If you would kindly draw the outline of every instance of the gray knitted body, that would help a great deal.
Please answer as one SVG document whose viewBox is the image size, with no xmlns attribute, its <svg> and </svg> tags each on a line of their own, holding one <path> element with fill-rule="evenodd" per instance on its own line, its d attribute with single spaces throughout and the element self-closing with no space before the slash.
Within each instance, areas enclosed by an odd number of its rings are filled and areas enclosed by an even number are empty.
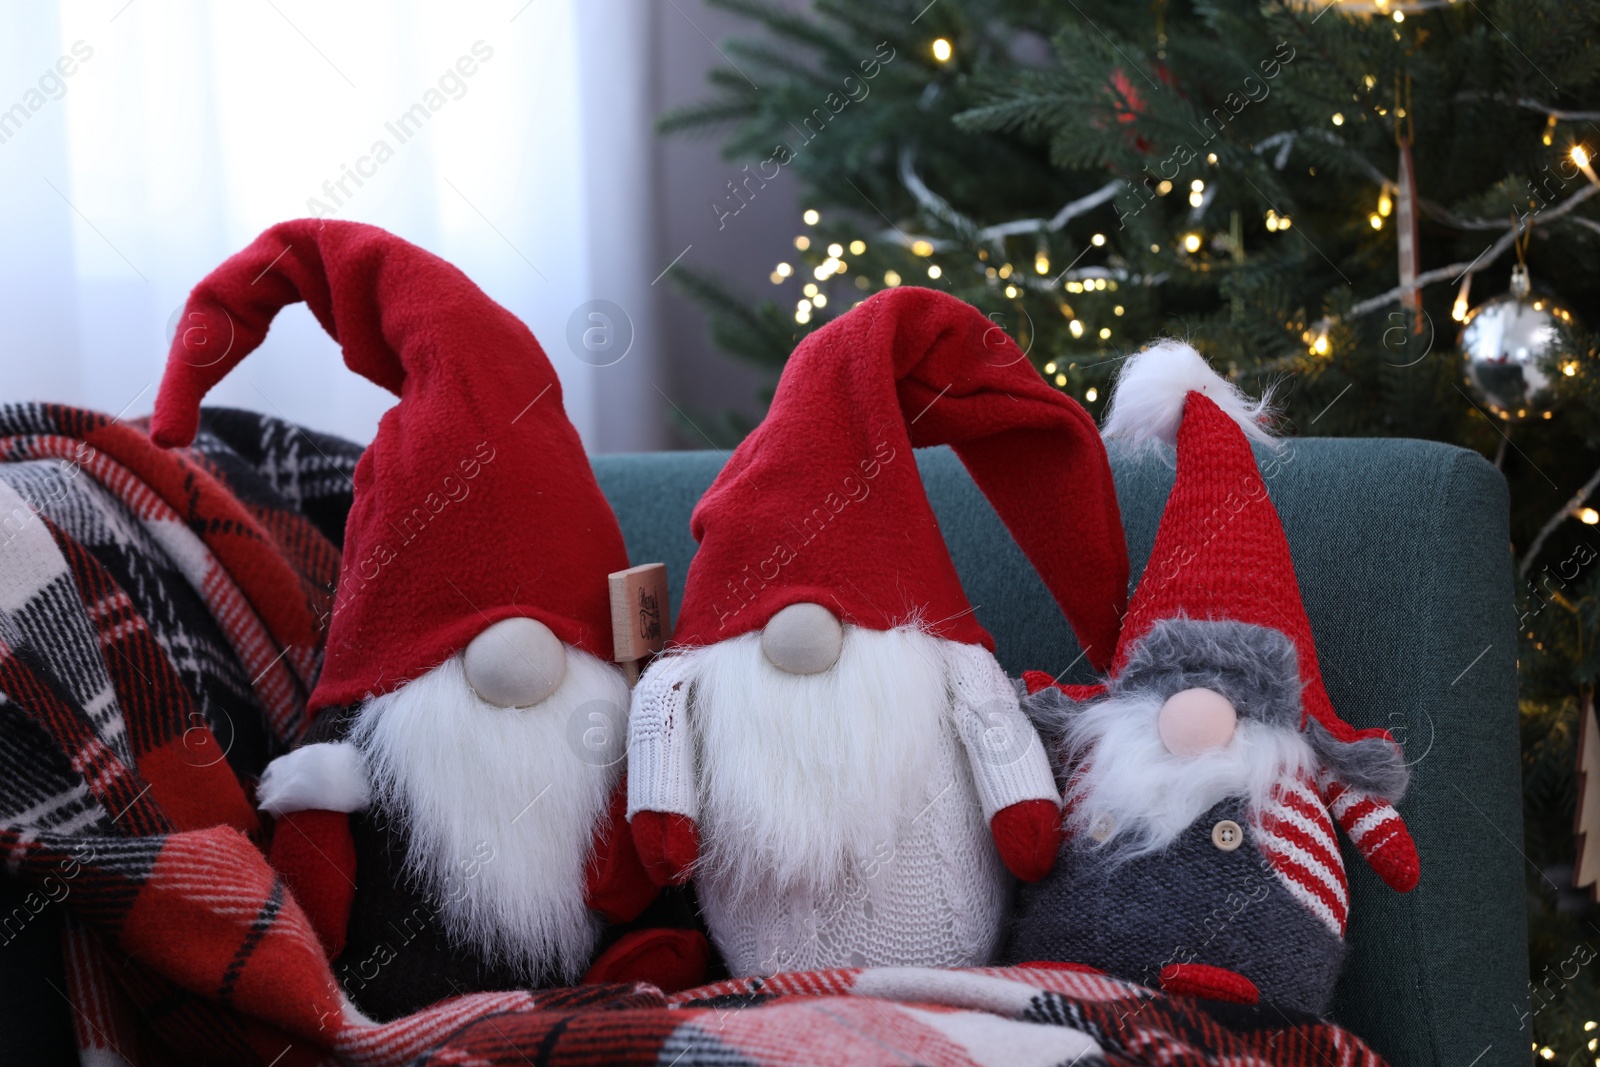
<svg viewBox="0 0 1600 1067">
<path fill-rule="evenodd" d="M 1046 961 L 1083 963 L 1155 987 L 1162 967 L 1172 964 L 1199 963 L 1231 970 L 1252 980 L 1268 1003 L 1317 1015 L 1325 1014 L 1343 957 L 1343 942 L 1288 892 L 1251 840 L 1254 832 L 1243 801 L 1231 799 L 1217 805 L 1187 829 L 1163 852 L 1117 863 L 1082 839 L 1066 844 L 1052 873 L 1040 883 L 1020 886 L 1013 921 L 999 963 Z M 1232 851 L 1222 851 L 1212 841 L 1213 826 L 1228 819 L 1243 829 L 1246 843 Z"/>
<path fill-rule="evenodd" d="M 1305 893 L 1261 851 L 1264 844 L 1281 851 L 1243 797 L 1230 797 L 1213 806 L 1160 852 L 1129 859 L 1118 855 L 1115 839 L 1102 848 L 1082 832 L 1068 839 L 1052 872 L 1041 882 L 1021 887 L 999 963 L 1047 961 L 1085 964 L 1156 987 L 1162 967 L 1182 963 L 1203 964 L 1236 972 L 1254 983 L 1264 1002 L 1317 1015 L 1326 1013 L 1344 954 L 1342 919 L 1332 922 L 1308 909 Z M 1203 687 L 1225 695 L 1241 718 L 1287 730 L 1301 730 L 1300 678 L 1294 645 L 1277 630 L 1242 623 L 1181 618 L 1161 620 L 1136 645 L 1106 693 L 1115 698 L 1139 691 L 1156 705 L 1184 689 Z M 1301 732 L 1323 766 L 1335 769 L 1343 779 L 1394 796 L 1404 789 L 1405 768 L 1392 761 L 1384 741 L 1339 744 L 1313 720 Z M 1072 773 L 1063 743 L 1081 706 L 1052 687 L 1022 701 L 1051 752 L 1060 784 Z M 1318 878 L 1344 895 L 1344 874 L 1332 828 L 1324 819 L 1302 822 L 1313 833 L 1323 833 L 1325 850 L 1339 869 L 1299 870 L 1293 877 Z M 1228 851 L 1213 841 L 1213 829 L 1226 819 L 1244 834 L 1243 843 Z"/>
</svg>

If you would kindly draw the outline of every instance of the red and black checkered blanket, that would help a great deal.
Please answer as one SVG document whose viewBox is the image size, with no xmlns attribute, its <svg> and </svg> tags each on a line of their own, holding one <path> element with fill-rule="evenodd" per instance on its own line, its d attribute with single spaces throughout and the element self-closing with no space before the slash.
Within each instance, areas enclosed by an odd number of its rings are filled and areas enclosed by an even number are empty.
<svg viewBox="0 0 1600 1067">
<path fill-rule="evenodd" d="M 394 1064 L 785 1064 L 789 1063 L 1375 1065 L 1381 1062 L 1360 1040 L 1333 1025 L 1272 1010 L 1182 1001 L 1096 974 L 1044 969 L 851 969 L 724 982 L 668 997 L 648 985 L 465 995 L 401 1020 L 374 1025 L 349 1007 L 304 915 L 267 863 L 250 793 L 260 768 L 302 733 L 359 448 L 247 412 L 209 410 L 194 449 L 163 452 L 135 425 L 63 406 L 0 406 L 0 854 L 25 903 L 0 919 L 0 949 L 48 908 L 60 914 L 67 987 L 83 1063 Z"/>
</svg>

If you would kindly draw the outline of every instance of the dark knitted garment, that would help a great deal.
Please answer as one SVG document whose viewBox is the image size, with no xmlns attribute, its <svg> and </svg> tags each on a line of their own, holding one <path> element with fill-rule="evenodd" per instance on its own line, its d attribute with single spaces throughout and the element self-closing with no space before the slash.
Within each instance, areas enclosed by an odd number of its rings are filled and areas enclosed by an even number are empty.
<svg viewBox="0 0 1600 1067">
<path fill-rule="evenodd" d="M 1229 800 L 1217 805 L 1185 830 L 1165 851 L 1118 863 L 1084 837 L 1068 843 L 1047 880 L 1019 888 L 1016 909 L 999 963 L 1042 961 L 1083 963 L 1155 987 L 1162 967 L 1178 963 L 1200 963 L 1232 970 L 1251 980 L 1271 1004 L 1318 1016 L 1327 1010 L 1343 957 L 1344 943 L 1288 893 L 1250 839 L 1252 832 L 1243 801 Z M 1222 851 L 1212 842 L 1212 827 L 1226 819 L 1241 826 L 1246 842 L 1232 851 Z"/>
</svg>

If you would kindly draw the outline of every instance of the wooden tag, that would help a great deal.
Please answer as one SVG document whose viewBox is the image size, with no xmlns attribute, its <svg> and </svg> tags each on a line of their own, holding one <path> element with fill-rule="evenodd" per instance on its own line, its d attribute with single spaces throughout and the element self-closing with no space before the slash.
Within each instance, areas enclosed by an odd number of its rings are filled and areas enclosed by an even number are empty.
<svg viewBox="0 0 1600 1067">
<path fill-rule="evenodd" d="M 662 562 L 637 566 L 608 575 L 615 661 L 623 665 L 632 683 L 649 658 L 663 649 L 670 636 L 670 615 L 666 567 Z"/>
</svg>

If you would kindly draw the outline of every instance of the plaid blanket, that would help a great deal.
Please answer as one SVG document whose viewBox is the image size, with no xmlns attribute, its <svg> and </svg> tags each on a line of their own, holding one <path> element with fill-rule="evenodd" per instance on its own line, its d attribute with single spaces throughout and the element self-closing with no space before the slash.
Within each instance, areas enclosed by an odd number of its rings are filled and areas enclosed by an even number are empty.
<svg viewBox="0 0 1600 1067">
<path fill-rule="evenodd" d="M 250 802 L 256 774 L 304 732 L 358 447 L 250 413 L 209 409 L 193 449 L 157 450 L 138 425 L 63 406 L 0 406 L 0 858 L 26 892 L 22 909 L 0 919 L 0 947 L 46 907 L 63 914 L 62 950 L 81 1061 L 87 1064 L 561 1064 L 762 1065 L 787 1063 L 1377 1065 L 1382 1061 L 1358 1039 L 1333 1025 L 1272 1010 L 1173 999 L 1132 984 L 1069 968 L 841 970 L 729 981 L 668 997 L 646 985 L 463 995 L 381 1026 L 362 1018 L 344 998 L 304 914 L 263 858 L 265 827 Z"/>
</svg>

